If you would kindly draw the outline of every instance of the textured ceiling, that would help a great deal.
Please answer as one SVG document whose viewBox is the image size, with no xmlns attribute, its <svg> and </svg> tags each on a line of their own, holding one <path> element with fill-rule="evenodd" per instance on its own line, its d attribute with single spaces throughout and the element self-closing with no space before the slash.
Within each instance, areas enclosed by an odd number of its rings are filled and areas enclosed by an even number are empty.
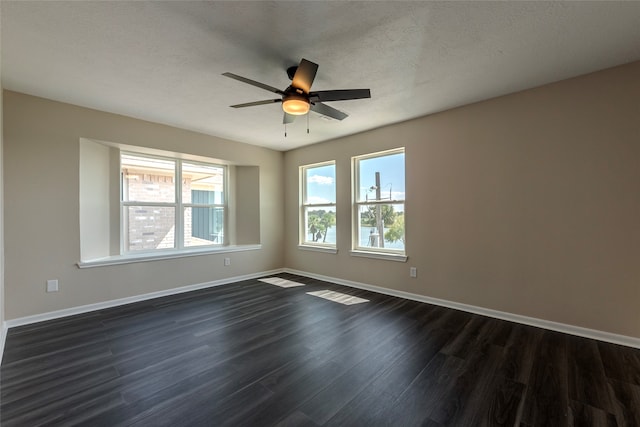
<svg viewBox="0 0 640 427">
<path fill-rule="evenodd" d="M 206 2 L 55 2 L 2 1 L 2 84 L 8 89 L 179 127 L 229 139 L 285 150 L 358 132 L 640 59 L 640 2 Z M 371 88 L 372 99 L 327 103 L 350 115 L 343 121 L 328 120 L 311 112 L 309 135 L 304 117 L 288 127 L 288 138 L 283 137 L 282 112 L 278 104 L 231 110 L 228 105 L 272 98 L 270 93 L 220 75 L 228 71 L 284 89 L 289 83 L 285 70 L 303 57 L 320 64 L 313 90 Z"/>
</svg>

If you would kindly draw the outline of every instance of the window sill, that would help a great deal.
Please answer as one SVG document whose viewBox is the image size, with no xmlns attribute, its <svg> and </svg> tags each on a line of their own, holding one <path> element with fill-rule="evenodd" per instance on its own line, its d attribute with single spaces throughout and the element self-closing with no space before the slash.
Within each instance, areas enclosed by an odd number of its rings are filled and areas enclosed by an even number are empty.
<svg viewBox="0 0 640 427">
<path fill-rule="evenodd" d="M 252 245 L 242 245 L 226 246 L 214 248 L 199 249 L 195 249 L 179 251 L 170 251 L 159 253 L 155 253 L 133 254 L 112 256 L 101 258 L 77 262 L 77 266 L 81 269 L 104 266 L 126 264 L 187 257 L 216 254 L 248 251 L 253 250 L 259 250 L 262 246 L 259 244 Z"/>
<path fill-rule="evenodd" d="M 298 249 L 302 250 L 319 252 L 336 254 L 338 252 L 337 248 L 333 247 L 311 246 L 313 245 L 300 245 L 302 244 L 298 245 Z"/>
<path fill-rule="evenodd" d="M 385 252 L 374 252 L 358 250 L 351 250 L 350 253 L 351 256 L 378 259 L 393 261 L 398 262 L 406 262 L 408 258 L 406 255 L 389 253 Z"/>
</svg>

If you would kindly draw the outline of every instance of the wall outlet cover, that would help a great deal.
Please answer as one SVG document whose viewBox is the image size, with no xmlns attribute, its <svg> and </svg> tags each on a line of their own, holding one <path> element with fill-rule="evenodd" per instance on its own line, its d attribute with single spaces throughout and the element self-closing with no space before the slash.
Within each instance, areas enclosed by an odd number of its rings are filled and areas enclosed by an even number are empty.
<svg viewBox="0 0 640 427">
<path fill-rule="evenodd" d="M 58 280 L 54 280 L 47 280 L 47 286 L 46 291 L 49 292 L 58 292 L 59 288 L 58 287 Z"/>
</svg>

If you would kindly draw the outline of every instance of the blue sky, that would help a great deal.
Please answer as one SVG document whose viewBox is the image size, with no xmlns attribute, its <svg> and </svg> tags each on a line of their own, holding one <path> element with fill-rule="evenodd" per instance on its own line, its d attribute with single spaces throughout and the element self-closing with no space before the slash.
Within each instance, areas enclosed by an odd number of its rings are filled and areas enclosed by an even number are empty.
<svg viewBox="0 0 640 427">
<path fill-rule="evenodd" d="M 326 165 L 306 170 L 307 190 L 307 203 L 335 203 L 336 186 L 335 179 L 335 165 Z"/>
<path fill-rule="evenodd" d="M 381 183 L 381 199 L 388 199 L 391 191 L 392 198 L 399 200 L 405 199 L 405 185 L 404 152 L 391 155 L 360 160 L 360 189 L 359 200 L 364 200 L 367 195 L 369 199 L 375 199 L 375 189 L 371 188 L 375 186 L 375 173 L 380 171 Z"/>
<path fill-rule="evenodd" d="M 364 159 L 360 161 L 360 199 L 364 201 L 366 194 L 371 199 L 375 199 L 375 190 L 368 191 L 375 183 L 375 172 L 381 172 L 381 197 L 388 200 L 390 191 L 393 198 L 397 200 L 404 200 L 405 194 L 404 153 L 398 153 L 386 156 Z M 307 203 L 334 203 L 336 190 L 335 171 L 335 165 L 327 165 L 318 167 L 306 169 L 307 191 Z"/>
</svg>

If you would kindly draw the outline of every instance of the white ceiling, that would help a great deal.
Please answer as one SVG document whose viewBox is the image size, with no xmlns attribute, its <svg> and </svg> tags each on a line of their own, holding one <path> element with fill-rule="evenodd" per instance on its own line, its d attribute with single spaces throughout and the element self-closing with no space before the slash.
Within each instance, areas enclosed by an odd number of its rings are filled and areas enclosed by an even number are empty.
<svg viewBox="0 0 640 427">
<path fill-rule="evenodd" d="M 247 2 L 178 2 L 1 1 L 2 85 L 7 89 L 166 124 L 234 140 L 284 150 L 343 136 L 640 59 L 640 2 Z M 350 116 L 341 122 L 310 113 L 310 134 L 306 134 L 306 121 L 303 117 L 290 126 L 285 139 L 280 104 L 232 109 L 231 104 L 274 98 L 273 94 L 220 75 L 227 71 L 284 89 L 289 83 L 285 70 L 303 57 L 320 64 L 313 90 L 371 88 L 372 99 L 327 103 Z"/>
</svg>

